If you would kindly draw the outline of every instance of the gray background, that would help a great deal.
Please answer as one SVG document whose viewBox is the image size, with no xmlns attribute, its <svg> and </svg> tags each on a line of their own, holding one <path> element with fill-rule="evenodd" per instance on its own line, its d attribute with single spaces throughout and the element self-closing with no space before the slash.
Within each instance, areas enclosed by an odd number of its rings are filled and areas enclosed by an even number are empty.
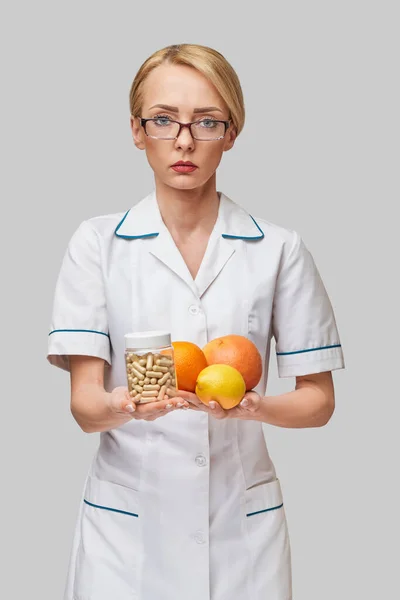
<svg viewBox="0 0 400 600">
<path fill-rule="evenodd" d="M 5 598 L 61 599 L 80 494 L 87 468 L 98 443 L 98 434 L 84 435 L 69 413 L 69 375 L 50 366 L 45 359 L 55 282 L 69 238 L 82 220 L 96 215 L 127 210 L 153 188 L 153 175 L 144 154 L 133 146 L 129 128 L 128 92 L 137 69 L 152 52 L 171 43 L 188 42 L 213 46 L 226 56 L 238 73 L 244 92 L 247 114 L 246 125 L 233 150 L 223 155 L 216 186 L 255 215 L 300 232 L 319 268 L 333 304 L 348 368 L 334 373 L 338 409 L 326 428 L 297 430 L 265 427 L 270 450 L 283 486 L 293 554 L 294 599 L 299 600 L 375 599 L 399 597 L 398 442 L 398 360 L 399 356 L 397 210 L 399 195 L 399 15 L 395 13 L 395 2 L 340 0 L 246 4 L 236 8 L 229 2 L 172 5 L 128 2 L 16 2 L 1 10 L 2 84 L 1 104 L 2 200 L 1 246 L 2 268 L 2 541 L 4 548 L 0 595 Z M 272 355 L 269 395 L 292 389 L 295 379 L 279 380 Z"/>
</svg>

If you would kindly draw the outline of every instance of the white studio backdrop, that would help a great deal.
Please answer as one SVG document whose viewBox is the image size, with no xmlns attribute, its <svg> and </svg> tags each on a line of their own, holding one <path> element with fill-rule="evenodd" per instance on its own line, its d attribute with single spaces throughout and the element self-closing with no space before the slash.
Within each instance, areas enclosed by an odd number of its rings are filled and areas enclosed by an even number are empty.
<svg viewBox="0 0 400 600">
<path fill-rule="evenodd" d="M 174 5 L 156 3 L 73 1 L 63 4 L 40 0 L 35 3 L 17 2 L 1 7 L 2 107 L 1 113 L 2 193 L 2 364 L 3 412 L 2 519 L 3 570 L 0 595 L 5 598 L 61 599 L 83 480 L 98 443 L 98 434 L 83 434 L 69 412 L 69 375 L 48 365 L 45 357 L 55 283 L 67 243 L 80 222 L 92 216 L 127 210 L 153 188 L 153 175 L 144 153 L 134 148 L 129 127 L 128 92 L 135 73 L 150 53 L 169 44 L 187 42 L 212 46 L 226 56 L 241 80 L 247 110 L 245 127 L 232 150 L 224 155 L 217 176 L 217 187 L 254 215 L 299 232 L 313 255 L 334 306 L 347 368 L 334 373 L 337 409 L 327 427 L 295 430 L 264 427 L 269 448 L 282 484 L 292 547 L 295 600 L 374 599 L 400 596 L 397 572 L 399 531 L 397 479 L 399 470 L 397 365 L 399 356 L 398 285 L 399 116 L 398 3 L 342 0 L 332 3 L 313 1 L 274 3 L 249 2 L 236 6 L 228 2 Z M 279 380 L 272 352 L 268 395 L 293 389 L 295 379 Z"/>
</svg>

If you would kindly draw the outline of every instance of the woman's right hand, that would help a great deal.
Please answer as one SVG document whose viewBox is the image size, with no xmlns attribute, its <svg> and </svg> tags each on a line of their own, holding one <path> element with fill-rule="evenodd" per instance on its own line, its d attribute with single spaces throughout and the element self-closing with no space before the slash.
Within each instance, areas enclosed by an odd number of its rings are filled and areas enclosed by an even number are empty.
<svg viewBox="0 0 400 600">
<path fill-rule="evenodd" d="M 161 401 L 156 401 L 140 404 L 136 404 L 129 394 L 128 387 L 121 386 L 113 389 L 109 396 L 109 407 L 112 412 L 125 415 L 135 419 L 142 420 L 152 421 L 177 409 L 189 409 L 189 403 L 185 400 L 181 398 L 176 398 L 170 399 L 167 397 Z"/>
</svg>

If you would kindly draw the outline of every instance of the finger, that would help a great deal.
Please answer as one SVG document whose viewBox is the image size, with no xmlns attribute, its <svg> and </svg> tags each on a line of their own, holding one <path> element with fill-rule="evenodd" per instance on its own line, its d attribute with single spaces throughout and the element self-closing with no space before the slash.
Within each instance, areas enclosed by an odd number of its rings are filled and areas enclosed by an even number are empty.
<svg viewBox="0 0 400 600">
<path fill-rule="evenodd" d="M 170 399 L 174 400 L 187 403 L 188 404 L 192 407 L 195 406 L 200 408 L 204 407 L 203 403 L 199 399 L 196 394 L 182 390 L 178 390 L 177 395 Z"/>
<path fill-rule="evenodd" d="M 254 398 L 251 396 L 245 396 L 240 403 L 240 407 L 244 408 L 244 409 L 249 411 L 252 412 L 256 411 L 258 409 L 259 403 L 258 398 Z"/>
<path fill-rule="evenodd" d="M 170 399 L 171 403 L 172 401 L 180 403 L 181 405 L 183 404 L 188 407 L 191 408 L 197 408 L 201 409 L 202 405 L 204 407 L 203 403 L 198 400 L 197 402 L 193 402 L 191 399 L 184 397 L 180 395 L 181 396 L 174 396 Z"/>
<path fill-rule="evenodd" d="M 218 418 L 226 416 L 226 412 L 217 401 L 209 401 L 209 406 L 212 412 L 213 416 L 214 416 Z"/>
<path fill-rule="evenodd" d="M 129 393 L 128 388 L 124 393 L 124 395 L 122 403 L 122 409 L 126 412 L 131 414 L 135 412 L 136 410 L 136 406 L 134 402 Z"/>
<path fill-rule="evenodd" d="M 141 417 L 146 418 L 153 416 L 160 416 L 175 409 L 186 408 L 189 406 L 188 403 L 181 398 L 167 398 L 166 400 L 160 401 L 154 401 L 137 405 L 137 412 Z"/>
</svg>

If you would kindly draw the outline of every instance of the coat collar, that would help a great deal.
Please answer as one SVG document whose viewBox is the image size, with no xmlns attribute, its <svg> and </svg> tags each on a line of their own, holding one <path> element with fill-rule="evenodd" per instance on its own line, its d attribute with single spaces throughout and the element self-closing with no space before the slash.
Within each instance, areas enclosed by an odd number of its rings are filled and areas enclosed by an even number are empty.
<svg viewBox="0 0 400 600">
<path fill-rule="evenodd" d="M 203 295 L 220 273 L 236 251 L 236 245 L 233 240 L 259 240 L 263 238 L 264 234 L 253 218 L 242 208 L 219 191 L 220 201 L 217 219 L 210 236 L 204 257 L 194 280 L 182 255 L 162 219 L 156 198 L 155 189 L 150 194 L 129 210 L 116 228 L 115 233 L 118 237 L 129 240 L 141 239 L 145 249 L 188 285 L 197 299 L 201 299 Z"/>
<path fill-rule="evenodd" d="M 115 235 L 121 238 L 130 240 L 142 238 L 148 238 L 158 236 L 161 230 L 165 228 L 157 202 L 155 189 L 151 193 L 140 201 L 126 213 L 116 228 Z M 220 202 L 217 220 L 215 227 L 216 231 L 224 238 L 232 239 L 255 240 L 261 240 L 264 236 L 263 231 L 251 215 L 243 208 L 237 204 L 222 192 L 218 192 L 220 198 Z"/>
</svg>

